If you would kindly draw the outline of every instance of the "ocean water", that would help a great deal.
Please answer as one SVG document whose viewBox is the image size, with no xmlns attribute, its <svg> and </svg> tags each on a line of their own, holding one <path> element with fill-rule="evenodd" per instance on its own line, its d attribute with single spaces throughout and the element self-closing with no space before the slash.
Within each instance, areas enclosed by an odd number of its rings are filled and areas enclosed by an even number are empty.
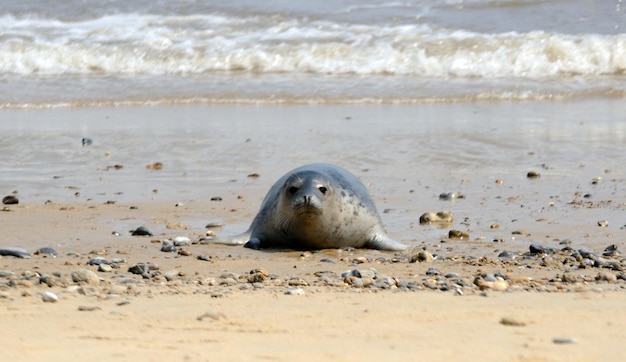
<svg viewBox="0 0 626 362">
<path fill-rule="evenodd" d="M 0 107 L 17 109 L 125 105 L 212 104 L 402 104 L 488 100 L 536 100 L 593 97 L 626 98 L 626 4 L 621 0 L 470 0 L 384 1 L 362 0 L 274 1 L 235 0 L 226 2 L 183 0 L 92 1 L 81 0 L 28 0 L 3 3 L 0 7 Z"/>
</svg>

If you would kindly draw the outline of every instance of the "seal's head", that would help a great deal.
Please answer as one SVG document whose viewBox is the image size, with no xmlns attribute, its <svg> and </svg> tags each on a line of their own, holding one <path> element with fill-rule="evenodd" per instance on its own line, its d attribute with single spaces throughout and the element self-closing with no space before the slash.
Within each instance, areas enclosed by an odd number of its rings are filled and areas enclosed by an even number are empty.
<svg viewBox="0 0 626 362">
<path fill-rule="evenodd" d="M 292 210 L 295 217 L 313 217 L 323 215 L 325 205 L 332 196 L 333 190 L 331 183 L 322 174 L 312 171 L 303 171 L 291 175 L 285 182 L 282 189 L 283 194 L 282 201 L 282 207 Z"/>
</svg>

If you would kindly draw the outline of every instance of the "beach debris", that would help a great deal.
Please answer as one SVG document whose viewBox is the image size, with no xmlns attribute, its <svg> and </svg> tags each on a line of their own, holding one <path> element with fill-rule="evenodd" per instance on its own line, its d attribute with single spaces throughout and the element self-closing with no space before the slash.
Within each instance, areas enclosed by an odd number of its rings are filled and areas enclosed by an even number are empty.
<svg viewBox="0 0 626 362">
<path fill-rule="evenodd" d="M 528 177 L 526 178 L 533 179 L 538 178 L 542 175 L 538 172 L 534 171 L 529 171 L 526 176 Z"/>
<path fill-rule="evenodd" d="M 433 212 L 427 212 L 421 215 L 419 219 L 420 224 L 443 223 L 449 223 L 453 222 L 453 213 L 449 211 L 440 211 L 435 213 Z"/>
<path fill-rule="evenodd" d="M 146 165 L 146 168 L 150 170 L 157 171 L 162 169 L 163 167 L 163 163 L 161 162 L 153 162 L 153 163 Z"/>
<path fill-rule="evenodd" d="M 52 248 L 48 247 L 42 247 L 34 252 L 35 255 L 48 255 L 54 257 L 58 256 L 58 255 L 57 251 Z"/>
<path fill-rule="evenodd" d="M 81 140 L 82 146 L 89 146 L 93 144 L 93 140 L 90 138 L 82 138 L 82 142 Z"/>
<path fill-rule="evenodd" d="M 597 222 L 597 225 L 600 227 L 607 227 L 609 223 L 608 222 L 607 220 L 601 220 Z"/>
<path fill-rule="evenodd" d="M 132 230 L 130 231 L 132 236 L 153 236 L 153 235 L 148 229 L 143 226 L 141 226 L 134 230 Z"/>
<path fill-rule="evenodd" d="M 10 205 L 19 204 L 19 201 L 17 197 L 12 195 L 7 195 L 9 196 L 5 196 L 2 200 L 2 203 L 6 205 Z"/>
<path fill-rule="evenodd" d="M 26 259 L 31 257 L 30 253 L 29 252 L 22 248 L 16 247 L 7 246 L 9 247 L 0 247 L 0 256 L 12 256 Z"/>
<path fill-rule="evenodd" d="M 220 196 L 213 196 L 215 197 L 211 197 L 210 200 L 211 201 L 221 201 L 224 199 Z"/>
</svg>

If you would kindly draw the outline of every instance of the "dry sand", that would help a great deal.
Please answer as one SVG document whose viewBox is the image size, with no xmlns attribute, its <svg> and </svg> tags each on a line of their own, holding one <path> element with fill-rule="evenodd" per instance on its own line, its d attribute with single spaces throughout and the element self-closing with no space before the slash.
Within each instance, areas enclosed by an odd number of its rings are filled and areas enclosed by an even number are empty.
<svg viewBox="0 0 626 362">
<path fill-rule="evenodd" d="M 375 165 L 367 172 L 362 166 L 368 159 L 354 161 L 352 169 L 369 185 L 391 236 L 413 246 L 410 251 L 399 253 L 368 250 L 262 251 L 196 242 L 206 233 L 205 224 L 216 220 L 226 223 L 216 234 L 238 233 L 249 224 L 274 176 L 286 171 L 280 161 L 238 166 L 237 177 L 259 171 L 261 178 L 219 186 L 200 198 L 196 193 L 205 186 L 185 184 L 184 203 L 161 197 L 104 203 L 118 189 L 106 189 L 107 196 L 85 200 L 85 193 L 74 202 L 65 200 L 60 190 L 58 200 L 23 200 L 17 205 L 9 205 L 0 214 L 3 236 L 0 246 L 19 246 L 31 252 L 45 246 L 58 250 L 58 258 L 35 254 L 29 259 L 0 256 L 0 269 L 15 274 L 0 278 L 1 351 L 4 360 L 67 360 L 71 359 L 142 360 L 404 360 L 558 361 L 619 360 L 626 333 L 624 262 L 622 255 L 599 257 L 610 244 L 624 250 L 624 176 L 613 157 L 596 169 L 578 167 L 566 171 L 535 168 L 544 174 L 537 180 L 526 179 L 527 165 L 500 172 L 488 167 L 467 174 L 467 167 L 437 166 L 435 149 L 426 164 L 433 164 L 414 185 L 393 176 L 394 165 Z M 455 223 L 442 225 L 418 225 L 421 212 L 453 209 Z M 527 133 L 511 130 L 510 139 L 533 140 L 533 147 L 519 147 L 521 153 L 548 149 L 550 140 L 536 138 L 536 124 Z M 336 130 L 337 138 L 312 132 L 303 142 L 327 141 L 326 147 L 335 151 L 350 133 L 350 128 Z M 161 241 L 187 235 L 195 244 L 182 247 L 185 255 L 160 252 Z M 366 271 L 375 268 L 379 284 L 363 287 L 353 281 L 375 282 L 366 278 L 343 278 L 340 274 L 350 270 Z M 71 273 L 80 269 L 94 270 L 101 279 L 96 284 L 73 283 Z M 574 254 L 582 247 L 594 252 L 605 267 L 588 265 Z M 129 273 L 128 269 L 139 262 L 159 265 L 147 278 Z M 109 273 L 86 263 L 98 256 L 111 260 L 121 259 Z M 533 243 L 555 249 L 555 254 L 525 255 Z M 446 203 L 436 196 L 442 191 L 461 192 L 467 197 Z M 156 235 L 149 237 L 130 236 L 129 230 L 144 225 Z M 450 228 L 470 233 L 469 240 L 447 239 Z M 436 260 L 411 263 L 411 259 L 425 248 Z M 50 287 L 39 282 L 44 275 L 56 275 L 58 284 Z M 395 158 L 403 156 L 402 145 L 387 141 Z M 55 303 L 42 302 L 42 292 L 52 292 L 60 299 Z M 512 251 L 516 260 L 498 259 L 501 251 Z M 495 283 L 483 283 L 481 277 L 490 274 L 501 279 Z M 601 183 L 591 186 L 591 174 L 605 177 Z M 550 158 L 552 163 L 573 161 L 559 155 Z M 271 140 L 259 129 L 258 138 L 268 143 L 283 141 Z M 303 295 L 286 295 L 287 290 L 300 288 Z M 290 164 L 295 155 L 275 155 Z M 222 201 L 208 201 L 207 195 L 224 196 Z M 426 275 L 429 268 L 439 269 L 441 275 Z M 409 180 L 421 171 L 406 169 Z M 621 146 L 597 152 L 606 156 Z M 598 227 L 598 220 L 608 220 L 609 227 Z M 449 183 L 439 180 L 458 173 Z M 18 196 L 35 192 L 21 189 Z M 592 199 L 582 196 L 590 189 Z M 443 277 L 457 272 L 458 278 Z M 309 127 L 305 116 L 302 127 Z"/>
</svg>

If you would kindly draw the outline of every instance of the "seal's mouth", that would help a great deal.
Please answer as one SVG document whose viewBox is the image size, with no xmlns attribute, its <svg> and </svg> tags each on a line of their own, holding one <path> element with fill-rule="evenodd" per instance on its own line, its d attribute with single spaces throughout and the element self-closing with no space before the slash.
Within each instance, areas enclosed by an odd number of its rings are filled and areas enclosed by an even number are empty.
<svg viewBox="0 0 626 362">
<path fill-rule="evenodd" d="M 319 204 L 319 200 L 317 198 L 307 195 L 306 195 L 301 198 L 299 198 L 293 202 L 292 206 L 295 213 L 305 215 L 321 215 L 323 212 L 323 210 Z"/>
</svg>

